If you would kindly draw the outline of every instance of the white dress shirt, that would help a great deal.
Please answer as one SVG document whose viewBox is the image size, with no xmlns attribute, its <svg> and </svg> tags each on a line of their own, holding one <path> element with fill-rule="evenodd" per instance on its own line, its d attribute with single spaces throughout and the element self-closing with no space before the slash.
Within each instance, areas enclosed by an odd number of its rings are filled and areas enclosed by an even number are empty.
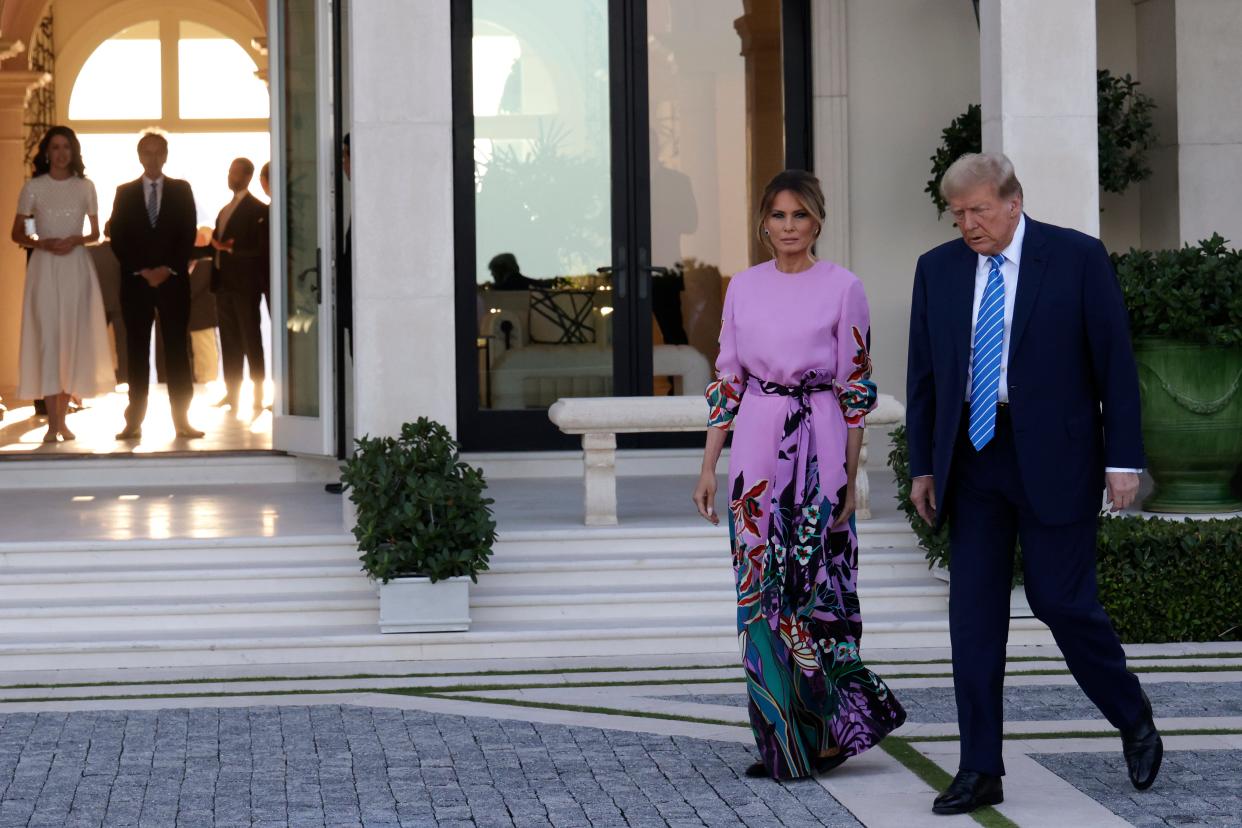
<svg viewBox="0 0 1242 828">
<path fill-rule="evenodd" d="M 249 190 L 243 189 L 236 192 L 231 202 L 223 208 L 218 215 L 217 222 L 216 238 L 221 241 L 225 240 L 225 231 L 236 209 L 247 194 Z M 222 264 L 223 250 L 215 250 L 215 265 L 218 269 Z"/>
</svg>

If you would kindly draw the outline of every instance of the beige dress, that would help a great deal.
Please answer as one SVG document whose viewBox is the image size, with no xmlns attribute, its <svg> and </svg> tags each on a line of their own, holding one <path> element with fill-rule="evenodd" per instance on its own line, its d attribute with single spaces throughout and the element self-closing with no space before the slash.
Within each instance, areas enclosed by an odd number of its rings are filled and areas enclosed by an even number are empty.
<svg viewBox="0 0 1242 828">
<path fill-rule="evenodd" d="M 102 299 L 91 255 L 82 245 L 63 256 L 44 250 L 34 250 L 28 264 L 24 295 L 20 351 L 19 398 L 35 399 L 63 392 L 86 398 L 113 390 L 115 379 Z M 85 215 L 98 215 L 96 191 L 92 182 L 77 176 L 58 181 L 47 174 L 27 181 L 20 194 L 17 214 L 34 217 L 36 231 L 41 238 L 58 238 L 82 234 Z"/>
</svg>

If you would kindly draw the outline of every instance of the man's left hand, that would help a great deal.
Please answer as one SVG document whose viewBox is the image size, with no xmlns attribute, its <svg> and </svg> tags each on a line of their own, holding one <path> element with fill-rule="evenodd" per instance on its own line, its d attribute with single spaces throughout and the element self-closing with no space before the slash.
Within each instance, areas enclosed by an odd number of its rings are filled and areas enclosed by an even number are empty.
<svg viewBox="0 0 1242 828">
<path fill-rule="evenodd" d="M 1107 498 L 1111 505 L 1110 511 L 1115 513 L 1124 510 L 1134 503 L 1139 487 L 1139 475 L 1132 472 L 1106 472 Z"/>
</svg>

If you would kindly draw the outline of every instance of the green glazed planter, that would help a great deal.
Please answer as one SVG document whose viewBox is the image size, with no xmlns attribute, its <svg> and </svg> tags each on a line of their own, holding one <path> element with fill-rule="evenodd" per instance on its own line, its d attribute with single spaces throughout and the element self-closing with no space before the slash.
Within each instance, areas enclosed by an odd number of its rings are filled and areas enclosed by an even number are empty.
<svg viewBox="0 0 1242 828">
<path fill-rule="evenodd" d="M 1242 460 L 1242 347 L 1226 348 L 1163 338 L 1138 338 L 1134 344 L 1140 384 L 1143 433 L 1148 465 L 1156 487 L 1142 505 L 1146 511 L 1182 513 L 1216 513 L 1242 510 L 1242 500 L 1231 492 L 1230 484 Z"/>
</svg>

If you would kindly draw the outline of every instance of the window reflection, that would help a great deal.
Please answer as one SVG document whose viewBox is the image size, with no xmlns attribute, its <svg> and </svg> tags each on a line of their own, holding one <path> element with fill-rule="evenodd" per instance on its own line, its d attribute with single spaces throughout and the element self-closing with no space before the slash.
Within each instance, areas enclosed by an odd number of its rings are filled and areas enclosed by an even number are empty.
<svg viewBox="0 0 1242 828">
<path fill-rule="evenodd" d="M 477 342 L 481 407 L 502 409 L 545 408 L 560 397 L 609 395 L 613 388 L 611 279 L 596 270 L 611 260 L 610 147 L 607 0 L 532 0 L 519 5 L 501 0 L 475 0 L 473 41 L 478 311 L 479 331 Z"/>
</svg>

